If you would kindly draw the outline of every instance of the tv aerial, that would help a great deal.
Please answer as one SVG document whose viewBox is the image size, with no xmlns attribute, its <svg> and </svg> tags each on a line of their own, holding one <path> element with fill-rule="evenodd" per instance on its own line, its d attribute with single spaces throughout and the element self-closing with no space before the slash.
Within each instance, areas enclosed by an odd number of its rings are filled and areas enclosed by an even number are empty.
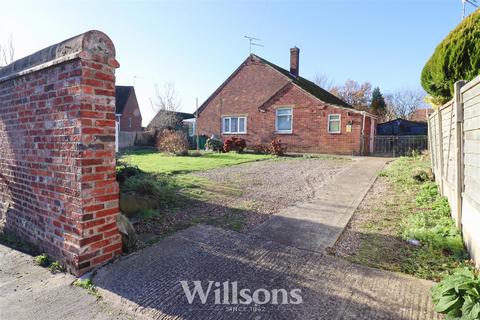
<svg viewBox="0 0 480 320">
<path fill-rule="evenodd" d="M 466 5 L 467 3 L 477 8 L 478 8 L 478 0 L 462 0 L 462 21 L 465 17 L 466 15 Z"/>
<path fill-rule="evenodd" d="M 257 42 L 263 41 L 261 39 L 249 36 L 245 36 L 243 37 L 249 40 L 249 44 L 250 54 L 252 53 L 252 46 L 264 47 L 265 46 Z"/>
</svg>

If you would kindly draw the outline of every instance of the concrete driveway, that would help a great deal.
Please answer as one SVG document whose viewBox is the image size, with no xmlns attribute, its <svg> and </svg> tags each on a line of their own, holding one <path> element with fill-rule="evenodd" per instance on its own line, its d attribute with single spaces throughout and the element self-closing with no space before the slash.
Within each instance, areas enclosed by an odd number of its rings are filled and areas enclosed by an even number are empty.
<svg viewBox="0 0 480 320">
<path fill-rule="evenodd" d="M 323 187 L 321 192 L 316 191 L 316 198 L 308 202 L 297 204 L 280 211 L 252 232 L 260 238 L 271 240 L 285 245 L 317 252 L 323 252 L 328 247 L 333 246 L 343 231 L 358 206 L 372 185 L 380 171 L 386 165 L 386 158 L 370 158 L 361 157 L 353 159 L 354 163 L 344 171 L 336 176 Z"/>
<path fill-rule="evenodd" d="M 432 283 L 406 276 L 355 265 L 323 253 L 325 248 L 334 244 L 356 208 L 385 163 L 385 159 L 369 158 L 357 158 L 355 164 L 334 179 L 315 200 L 283 210 L 252 232 L 243 234 L 203 225 L 190 228 L 167 238 L 159 243 L 98 270 L 93 281 L 100 289 L 105 300 L 127 309 L 135 314 L 154 319 L 401 319 L 436 319 L 440 317 L 433 312 L 429 292 Z M 248 289 L 252 292 L 258 291 L 261 303 L 245 305 L 232 303 L 235 290 L 230 286 L 234 281 L 238 289 Z M 265 295 L 272 296 L 281 290 L 301 292 L 301 303 L 293 303 L 290 299 L 284 304 L 270 302 L 263 304 Z M 198 296 L 189 303 L 185 290 L 191 294 L 195 284 L 194 280 L 205 291 L 211 284 L 211 290 L 203 302 Z"/>
<path fill-rule="evenodd" d="M 149 319 L 338 319 L 436 319 L 428 293 L 431 283 L 402 275 L 354 265 L 343 260 L 322 254 L 303 250 L 209 226 L 200 225 L 180 232 L 156 245 L 130 256 L 99 270 L 93 281 L 100 289 L 105 301 L 127 308 L 136 315 L 141 315 Z M 259 289 L 271 292 L 275 289 L 299 290 L 303 301 L 299 304 L 276 304 L 248 305 L 216 304 L 214 289 L 223 287 L 225 281 L 236 282 L 239 289 L 246 288 L 253 292 Z M 190 305 L 180 281 L 187 281 L 188 288 L 193 291 L 194 281 L 200 281 L 205 291 L 212 280 L 212 289 L 204 305 L 198 297 Z M 220 297 L 222 304 L 226 290 L 221 290 Z M 232 291 L 226 295 L 232 297 Z M 233 301 L 228 297 L 227 302 Z"/>
<path fill-rule="evenodd" d="M 93 279 L 103 298 L 99 302 L 84 290 L 70 285 L 74 278 L 68 275 L 50 275 L 47 270 L 32 265 L 32 258 L 0 245 L 0 319 L 28 319 L 37 318 L 60 319 L 332 319 L 441 319 L 433 312 L 429 292 L 432 283 L 407 276 L 359 266 L 325 254 L 324 250 L 335 242 L 384 163 L 385 159 L 357 158 L 354 165 L 333 179 L 314 200 L 283 210 L 250 233 L 244 234 L 203 225 L 199 225 L 177 233 L 152 246 L 124 257 L 99 269 Z M 200 289 L 207 291 L 209 284 L 211 289 L 202 302 L 197 294 L 190 303 L 185 292 L 192 293 L 195 280 Z M 237 293 L 242 289 L 248 289 L 252 299 L 259 304 L 241 304 Z"/>
</svg>

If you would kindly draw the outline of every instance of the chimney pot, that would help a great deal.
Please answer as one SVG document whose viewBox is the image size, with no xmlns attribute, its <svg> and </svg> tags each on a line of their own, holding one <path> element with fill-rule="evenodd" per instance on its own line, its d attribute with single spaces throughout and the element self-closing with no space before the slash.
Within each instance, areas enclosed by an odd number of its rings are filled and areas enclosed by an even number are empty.
<svg viewBox="0 0 480 320">
<path fill-rule="evenodd" d="M 299 55 L 300 49 L 295 46 L 296 47 L 291 48 L 290 51 L 290 73 L 297 77 L 299 76 Z"/>
</svg>

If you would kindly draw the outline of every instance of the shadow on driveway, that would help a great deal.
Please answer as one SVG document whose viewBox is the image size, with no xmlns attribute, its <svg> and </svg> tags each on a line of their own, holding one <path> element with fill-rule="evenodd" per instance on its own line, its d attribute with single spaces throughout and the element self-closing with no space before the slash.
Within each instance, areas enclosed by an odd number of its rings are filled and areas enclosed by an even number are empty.
<svg viewBox="0 0 480 320">
<path fill-rule="evenodd" d="M 121 303 L 136 314 L 158 319 L 329 319 L 435 319 L 439 317 L 433 312 L 428 290 L 432 283 L 397 274 L 368 268 L 351 264 L 341 259 L 282 245 L 272 241 L 261 240 L 253 235 L 246 235 L 209 226 L 199 225 L 177 233 L 150 247 L 126 257 L 99 270 L 94 278 L 94 282 L 108 302 Z M 202 304 L 197 297 L 192 304 L 188 302 L 180 281 L 188 281 L 192 290 L 193 282 L 200 280 L 206 290 L 209 281 L 222 283 L 226 281 L 238 281 L 238 288 L 248 288 L 253 292 L 258 289 L 284 289 L 288 290 L 300 289 L 303 300 L 301 304 L 266 304 L 254 306 L 234 305 L 243 308 L 242 311 L 233 311 L 230 304 L 215 305 L 214 283 L 206 303 Z M 330 226 L 321 226 L 325 229 L 334 228 Z"/>
</svg>

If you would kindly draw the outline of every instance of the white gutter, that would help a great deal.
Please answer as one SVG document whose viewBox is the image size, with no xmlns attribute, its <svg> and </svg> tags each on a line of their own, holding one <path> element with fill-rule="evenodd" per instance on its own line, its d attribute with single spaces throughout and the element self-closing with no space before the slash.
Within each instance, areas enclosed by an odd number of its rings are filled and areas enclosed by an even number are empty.
<svg viewBox="0 0 480 320">
<path fill-rule="evenodd" d="M 362 128 L 361 133 L 363 137 L 364 134 L 365 123 L 366 117 L 365 119 L 366 113 L 365 111 L 362 111 L 363 118 L 362 121 Z"/>
<path fill-rule="evenodd" d="M 121 114 L 115 114 L 115 152 L 119 152 L 119 130 Z"/>
<path fill-rule="evenodd" d="M 364 133 L 366 116 L 366 112 L 364 111 L 361 112 L 363 116 L 362 122 L 361 135 L 361 144 L 360 148 L 361 154 L 362 156 L 364 153 L 364 141 L 365 137 Z"/>
</svg>

